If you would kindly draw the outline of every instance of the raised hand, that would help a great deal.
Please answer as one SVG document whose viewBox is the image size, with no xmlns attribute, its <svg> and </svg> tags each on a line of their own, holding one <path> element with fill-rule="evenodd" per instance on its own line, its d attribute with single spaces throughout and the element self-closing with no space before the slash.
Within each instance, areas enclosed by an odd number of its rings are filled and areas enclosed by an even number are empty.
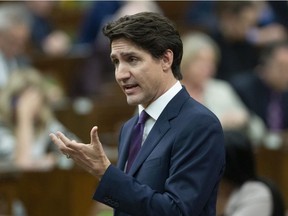
<svg viewBox="0 0 288 216">
<path fill-rule="evenodd" d="M 104 151 L 101 143 L 99 139 L 97 130 L 99 130 L 97 126 L 92 128 L 90 133 L 91 139 L 90 143 L 88 144 L 79 143 L 66 137 L 63 133 L 59 132 L 55 134 L 51 133 L 50 136 L 52 140 L 58 147 L 60 151 L 68 157 L 73 159 L 75 162 L 77 164 L 83 168 L 91 174 L 95 176 L 102 176 L 111 163 L 106 155 Z"/>
</svg>

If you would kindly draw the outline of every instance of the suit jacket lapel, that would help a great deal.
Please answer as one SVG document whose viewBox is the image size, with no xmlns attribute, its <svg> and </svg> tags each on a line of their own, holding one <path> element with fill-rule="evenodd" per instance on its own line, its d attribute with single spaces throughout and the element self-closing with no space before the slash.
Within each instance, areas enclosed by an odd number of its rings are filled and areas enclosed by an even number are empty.
<svg viewBox="0 0 288 216">
<path fill-rule="evenodd" d="M 137 115 L 135 115 L 127 125 L 125 129 L 124 128 L 122 129 L 126 131 L 125 132 L 120 134 L 124 137 L 123 138 L 120 144 L 119 149 L 118 155 L 119 155 L 118 161 L 116 166 L 122 170 L 124 170 L 125 166 L 128 156 L 130 140 L 131 135 L 132 131 L 133 128 L 137 121 Z"/>
<path fill-rule="evenodd" d="M 147 137 L 134 162 L 133 163 L 131 168 L 129 172 L 132 176 L 135 173 L 140 166 L 142 164 L 152 151 L 159 142 L 159 141 L 163 136 L 170 128 L 169 122 L 168 119 L 164 119 L 158 122 L 159 121 L 157 121 Z"/>
<path fill-rule="evenodd" d="M 180 111 L 181 108 L 184 102 L 190 97 L 188 93 L 184 87 L 168 104 L 159 117 L 156 122 L 146 139 L 144 143 L 129 172 L 132 176 L 133 175 L 149 155 L 158 144 L 160 140 L 166 133 L 170 128 L 170 120 L 176 117 Z"/>
</svg>

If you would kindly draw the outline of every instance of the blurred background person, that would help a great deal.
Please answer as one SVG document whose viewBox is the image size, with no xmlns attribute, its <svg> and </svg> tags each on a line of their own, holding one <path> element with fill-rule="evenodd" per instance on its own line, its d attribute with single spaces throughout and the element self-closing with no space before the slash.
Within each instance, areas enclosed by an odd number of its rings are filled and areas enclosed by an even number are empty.
<svg viewBox="0 0 288 216">
<path fill-rule="evenodd" d="M 217 199 L 217 216 L 253 216 L 257 215 L 266 216 L 285 216 L 285 209 L 283 197 L 276 184 L 270 180 L 258 176 L 257 172 L 254 152 L 250 140 L 242 133 L 236 130 L 224 130 L 225 145 L 226 153 L 226 166 L 223 177 L 221 181 Z"/>
<path fill-rule="evenodd" d="M 221 58 L 219 49 L 217 45 L 210 36 L 204 33 L 194 31 L 186 34 L 182 37 L 184 51 L 182 60 L 181 69 L 183 76 L 182 83 L 186 88 L 190 95 L 199 102 L 203 104 L 216 114 L 220 121 L 224 129 L 237 129 L 249 132 L 249 133 L 253 139 L 258 139 L 262 136 L 263 124 L 257 116 L 251 115 L 249 111 L 245 106 L 231 85 L 226 81 L 215 78 L 217 65 Z"/>
<path fill-rule="evenodd" d="M 282 39 L 287 37 L 287 31 L 283 25 L 272 20 L 272 18 L 268 18 L 264 21 L 264 15 L 267 15 L 268 6 L 266 2 L 258 1 L 218 1 L 213 3 L 214 13 L 217 24 L 215 29 L 209 33 L 218 45 L 220 48 L 222 59 L 221 59 L 217 68 L 217 77 L 229 81 L 234 74 L 237 74 L 256 66 L 259 59 L 259 49 L 264 45 L 270 42 Z"/>
<path fill-rule="evenodd" d="M 0 6 L 0 89 L 4 88 L 7 81 L 8 81 L 12 71 L 21 67 L 29 64 L 29 58 L 25 53 L 27 42 L 29 41 L 30 31 L 30 26 L 29 17 L 26 10 L 21 3 L 1 3 Z"/>
<path fill-rule="evenodd" d="M 288 6 L 287 2 L 283 1 L 258 1 L 258 11 L 257 24 L 250 29 L 248 31 L 246 35 L 247 40 L 259 47 L 265 46 L 266 44 L 277 41 L 287 38 L 288 24 L 287 25 L 288 13 L 287 15 Z"/>
<path fill-rule="evenodd" d="M 28 170 L 48 170 L 58 165 L 61 166 L 60 161 L 71 167 L 71 161 L 63 158 L 58 152 L 50 140 L 49 135 L 52 131 L 63 130 L 77 139 L 75 135 L 70 132 L 57 120 L 53 114 L 51 96 L 51 88 L 53 92 L 53 96 L 57 96 L 55 88 L 59 88 L 52 85 L 37 71 L 31 68 L 27 68 L 20 71 L 15 71 L 11 76 L 5 88 L 0 95 L 0 161 L 9 163 L 21 169 Z M 61 94 L 61 90 L 57 91 Z"/>
<path fill-rule="evenodd" d="M 231 81 L 232 85 L 244 103 L 250 110 L 258 115 L 264 122 L 268 133 L 265 138 L 264 143 L 271 148 L 279 148 L 283 142 L 282 137 L 287 134 L 288 124 L 288 40 L 276 42 L 267 45 L 263 52 L 258 67 L 252 69 L 246 73 L 235 76 Z"/>
<path fill-rule="evenodd" d="M 76 39 L 75 43 L 80 44 L 91 46 L 93 46 L 95 42 L 95 40 L 98 36 L 100 34 L 103 23 L 104 20 L 116 13 L 116 11 L 126 2 L 124 1 L 93 1 L 85 11 L 85 13 L 80 24 L 80 26 L 76 35 Z"/>
<path fill-rule="evenodd" d="M 30 50 L 32 52 L 34 52 L 34 55 L 39 53 L 44 54 L 50 56 L 59 56 L 67 54 L 71 47 L 71 40 L 69 35 L 61 29 L 57 29 L 54 24 L 52 20 L 52 13 L 58 3 L 57 1 L 42 0 L 40 1 L 33 1 L 25 0 L 24 3 L 30 18 L 31 27 Z"/>
<path fill-rule="evenodd" d="M 258 6 L 259 3 L 256 1 L 220 1 L 216 3 L 215 8 L 215 12 L 217 19 L 218 23 L 217 28 L 211 35 L 216 42 L 220 48 L 222 58 L 217 68 L 217 77 L 228 81 L 233 74 L 240 73 L 244 70 L 255 66 L 258 60 L 259 53 L 258 52 L 258 48 L 247 40 L 246 35 L 249 30 L 257 24 L 257 18 L 259 13 Z"/>
<path fill-rule="evenodd" d="M 277 40 L 283 37 L 283 33 L 288 30 L 288 16 L 287 12 L 288 8 L 288 5 L 286 1 L 258 1 L 257 5 L 258 9 L 257 14 L 257 23 L 249 29 L 246 35 L 247 40 L 258 45 L 268 42 L 272 40 Z M 223 4 L 216 1 L 190 1 L 188 4 L 184 14 L 184 21 L 186 26 L 193 29 L 198 29 L 207 33 L 212 33 L 218 29 L 217 25 L 219 24 L 216 9 L 218 7 L 217 4 Z"/>
</svg>

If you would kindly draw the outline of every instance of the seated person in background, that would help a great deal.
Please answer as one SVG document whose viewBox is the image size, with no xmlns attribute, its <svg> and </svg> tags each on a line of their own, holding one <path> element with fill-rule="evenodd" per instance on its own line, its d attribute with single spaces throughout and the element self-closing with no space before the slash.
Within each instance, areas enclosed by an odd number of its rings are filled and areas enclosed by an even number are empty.
<svg viewBox="0 0 288 216">
<path fill-rule="evenodd" d="M 24 1 L 26 7 L 30 17 L 31 25 L 31 45 L 32 52 L 37 52 L 34 54 L 42 53 L 51 56 L 59 56 L 67 54 L 71 47 L 71 43 L 69 35 L 61 29 L 57 29 L 53 23 L 51 15 L 52 15 L 53 10 L 57 5 L 57 1 L 52 1 L 42 0 L 40 1 Z"/>
<path fill-rule="evenodd" d="M 257 19 L 259 15 L 259 2 L 255 1 L 215 1 L 215 12 L 216 18 L 218 22 L 217 28 L 211 35 L 214 40 L 218 45 L 220 49 L 222 57 L 217 67 L 217 78 L 223 79 L 228 81 L 232 75 L 240 73 L 243 71 L 255 66 L 257 63 L 259 55 L 258 47 L 254 44 L 249 41 L 246 36 L 250 29 L 257 25 Z"/>
<path fill-rule="evenodd" d="M 57 162 L 62 162 L 70 166 L 70 162 L 66 163 L 65 159 L 62 158 L 50 140 L 48 136 L 52 131 L 63 130 L 69 133 L 65 127 L 58 121 L 54 117 L 52 108 L 50 91 L 51 85 L 46 82 L 47 80 L 37 71 L 33 69 L 29 68 L 19 71 L 15 71 L 11 76 L 5 89 L 1 92 L 0 111 L 0 162 L 7 162 L 25 170 L 44 169 L 44 170 L 49 169 L 57 165 L 64 165 Z M 55 89 L 53 89 L 53 94 L 55 94 Z M 72 133 L 71 135 L 76 138 Z"/>
<path fill-rule="evenodd" d="M 224 25 L 222 30 L 229 29 L 236 35 L 241 35 L 241 29 L 244 30 L 245 36 L 247 41 L 257 46 L 261 46 L 267 43 L 287 37 L 288 17 L 288 4 L 284 1 L 257 1 L 256 3 L 252 1 L 245 1 L 244 3 L 240 1 L 203 1 L 195 0 L 188 3 L 184 17 L 185 24 L 194 29 L 199 29 L 208 33 L 212 33 L 221 27 L 217 25 Z M 253 25 L 247 25 L 249 21 L 253 21 L 256 17 L 256 23 Z M 237 21 L 239 25 L 232 25 Z M 223 20 L 219 20 L 223 14 Z M 240 20 L 235 20 L 238 16 Z M 250 28 L 245 28 L 250 26 Z"/>
<path fill-rule="evenodd" d="M 222 179 L 220 185 L 217 201 L 217 215 L 220 216 L 272 216 L 284 216 L 284 201 L 282 195 L 274 183 L 267 179 L 262 179 L 257 176 L 256 167 L 253 148 L 247 136 L 237 130 L 224 131 L 226 155 L 226 168 Z"/>
<path fill-rule="evenodd" d="M 81 23 L 79 27 L 78 32 L 76 32 L 76 43 L 85 44 L 90 45 L 88 46 L 93 46 L 95 42 L 95 40 L 99 35 L 101 33 L 101 29 L 103 24 L 103 21 L 107 19 L 107 17 L 112 16 L 124 3 L 125 5 L 125 1 L 92 1 L 85 12 L 84 16 L 82 18 Z"/>
<path fill-rule="evenodd" d="M 267 136 L 264 143 L 271 147 L 275 148 L 280 147 L 283 142 L 282 137 L 288 129 L 288 51 L 288 41 L 279 41 L 269 45 L 264 49 L 258 66 L 247 73 L 235 76 L 230 82 L 243 101 L 250 110 L 258 115 L 264 122 L 268 131 Z"/>
<path fill-rule="evenodd" d="M 4 88 L 12 72 L 13 71 L 20 68 L 20 67 L 28 65 L 28 57 L 25 52 L 26 50 L 26 46 L 28 42 L 30 34 L 30 26 L 29 17 L 25 9 L 21 3 L 1 3 L 0 6 L 0 89 Z"/>
<path fill-rule="evenodd" d="M 214 78 L 216 70 L 217 64 L 221 58 L 217 44 L 207 35 L 204 33 L 196 32 L 192 32 L 183 36 L 183 49 L 184 49 L 181 67 L 183 78 L 182 83 L 186 88 L 191 96 L 199 102 L 203 104 L 216 114 L 220 121 L 224 129 L 245 129 L 251 122 L 250 129 L 257 127 L 257 131 L 250 130 L 252 136 L 258 139 L 257 137 L 261 136 L 262 127 L 262 123 L 258 117 L 254 116 L 251 118 L 248 110 L 230 84 L 226 81 Z M 261 134 L 257 134 L 259 130 Z"/>
</svg>

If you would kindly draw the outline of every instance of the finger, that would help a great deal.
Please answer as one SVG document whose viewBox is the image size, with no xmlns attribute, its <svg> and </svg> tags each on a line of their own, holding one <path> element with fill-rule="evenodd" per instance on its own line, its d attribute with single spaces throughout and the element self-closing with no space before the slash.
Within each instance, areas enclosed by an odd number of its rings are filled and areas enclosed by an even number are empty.
<svg viewBox="0 0 288 216">
<path fill-rule="evenodd" d="M 68 147 L 68 146 L 71 147 L 71 145 L 72 141 L 68 138 L 61 132 L 58 131 L 56 134 L 59 139 Z"/>
<path fill-rule="evenodd" d="M 56 135 L 52 133 L 50 134 L 49 135 L 54 144 L 56 144 L 58 148 L 62 153 L 62 154 L 66 155 L 67 158 L 73 157 L 71 156 L 75 154 L 75 151 L 72 149 L 66 146 L 59 137 L 56 136 Z"/>
<path fill-rule="evenodd" d="M 49 134 L 49 135 L 54 144 L 57 145 L 58 148 L 62 153 L 63 154 L 67 156 L 65 157 L 69 156 L 69 153 L 67 153 L 67 149 L 66 145 L 54 134 L 53 133 Z"/>
<path fill-rule="evenodd" d="M 91 144 L 95 144 L 100 143 L 99 137 L 98 134 L 98 128 L 99 127 L 95 126 L 91 129 L 90 135 L 91 139 Z"/>
<path fill-rule="evenodd" d="M 75 141 L 72 141 L 68 138 L 61 132 L 58 131 L 56 134 L 59 140 L 60 139 L 62 141 L 65 146 L 66 150 L 69 150 L 70 152 L 73 151 L 73 152 L 78 150 L 79 149 L 79 145 L 77 144 L 80 144 Z"/>
<path fill-rule="evenodd" d="M 64 149 L 65 148 L 65 144 L 54 134 L 53 133 L 49 134 L 49 135 L 53 143 L 58 146 L 59 149 Z"/>
<path fill-rule="evenodd" d="M 103 148 L 98 135 L 98 128 L 99 127 L 95 126 L 91 129 L 90 136 L 91 134 L 91 144 L 96 152 L 101 153 L 103 153 Z"/>
</svg>

